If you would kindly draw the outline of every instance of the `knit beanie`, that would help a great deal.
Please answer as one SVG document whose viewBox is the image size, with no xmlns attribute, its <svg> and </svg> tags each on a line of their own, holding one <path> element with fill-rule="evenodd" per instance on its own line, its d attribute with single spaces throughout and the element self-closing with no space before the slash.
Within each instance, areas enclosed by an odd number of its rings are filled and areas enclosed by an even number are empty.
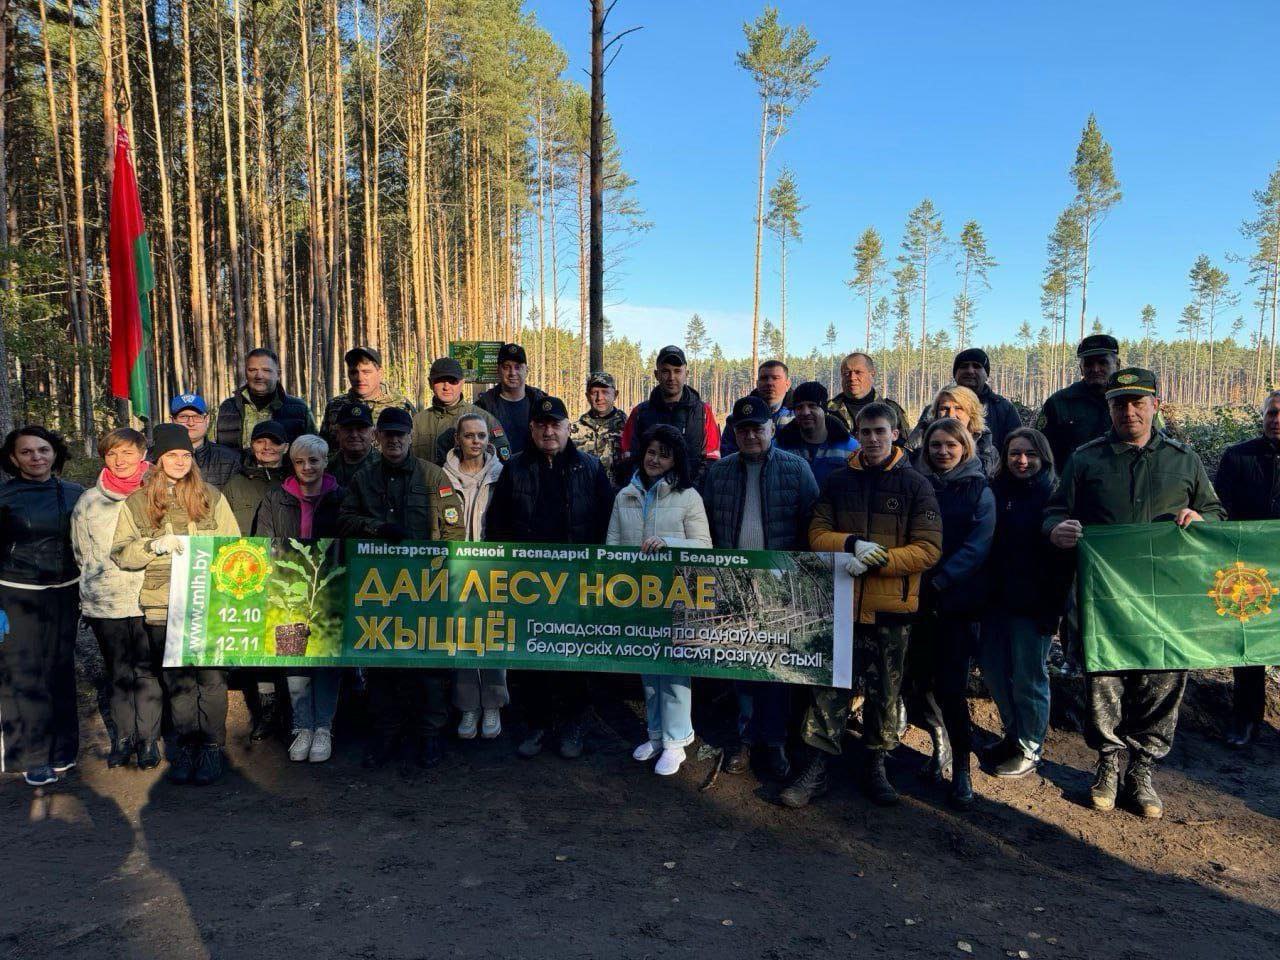
<svg viewBox="0 0 1280 960">
<path fill-rule="evenodd" d="M 968 362 L 976 362 L 980 364 L 989 376 L 990 372 L 990 360 L 986 352 L 979 348 L 968 348 L 957 354 L 953 363 L 953 376 L 961 363 Z"/>
<path fill-rule="evenodd" d="M 161 456 L 166 453 L 177 450 L 194 454 L 194 450 L 186 427 L 176 423 L 165 423 L 155 426 L 153 433 L 153 444 L 151 452 L 152 462 L 158 462 Z"/>
<path fill-rule="evenodd" d="M 821 383 L 814 381 L 807 381 L 794 388 L 792 398 L 793 406 L 806 402 L 815 404 L 824 408 L 829 398 L 828 390 Z"/>
</svg>

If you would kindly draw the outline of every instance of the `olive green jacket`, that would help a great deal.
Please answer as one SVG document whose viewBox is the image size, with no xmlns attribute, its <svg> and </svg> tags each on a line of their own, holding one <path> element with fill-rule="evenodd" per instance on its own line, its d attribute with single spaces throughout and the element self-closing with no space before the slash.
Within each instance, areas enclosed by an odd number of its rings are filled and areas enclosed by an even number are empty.
<svg viewBox="0 0 1280 960">
<path fill-rule="evenodd" d="M 382 458 L 356 473 L 339 510 L 339 526 L 344 537 L 376 538 L 383 523 L 394 523 L 406 529 L 408 540 L 465 540 L 465 523 L 462 499 L 440 466 L 409 455 L 397 465 Z"/>
<path fill-rule="evenodd" d="M 411 454 L 416 457 L 442 466 L 449 450 L 453 447 L 454 429 L 459 418 L 465 414 L 480 414 L 486 421 L 490 436 L 490 443 L 500 462 L 504 463 L 510 459 L 510 445 L 500 422 L 493 415 L 473 404 L 460 400 L 451 406 L 445 406 L 433 397 L 431 404 L 415 415 L 413 423 Z"/>
</svg>

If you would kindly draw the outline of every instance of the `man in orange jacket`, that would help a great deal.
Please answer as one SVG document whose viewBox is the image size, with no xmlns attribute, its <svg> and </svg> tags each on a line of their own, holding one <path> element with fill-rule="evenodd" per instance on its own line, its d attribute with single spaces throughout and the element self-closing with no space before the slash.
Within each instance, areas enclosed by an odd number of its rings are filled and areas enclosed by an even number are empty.
<svg viewBox="0 0 1280 960">
<path fill-rule="evenodd" d="M 847 571 L 857 579 L 856 598 L 858 614 L 853 639 L 857 664 L 864 675 L 863 742 L 869 753 L 866 786 L 871 799 L 882 806 L 896 803 L 899 797 L 886 776 L 884 756 L 898 744 L 896 709 L 912 620 L 918 608 L 921 574 L 939 561 L 942 545 L 942 528 L 938 505 L 929 482 L 909 466 L 905 453 L 895 443 L 899 437 L 894 410 L 877 402 L 859 410 L 855 431 L 860 448 L 849 457 L 848 465 L 831 473 L 821 488 L 809 529 L 810 548 L 815 551 L 848 553 Z M 839 754 L 850 708 L 849 690 L 814 686 L 802 731 L 812 754 L 801 775 L 780 794 L 783 805 L 800 808 L 827 791 L 827 757 Z"/>
</svg>

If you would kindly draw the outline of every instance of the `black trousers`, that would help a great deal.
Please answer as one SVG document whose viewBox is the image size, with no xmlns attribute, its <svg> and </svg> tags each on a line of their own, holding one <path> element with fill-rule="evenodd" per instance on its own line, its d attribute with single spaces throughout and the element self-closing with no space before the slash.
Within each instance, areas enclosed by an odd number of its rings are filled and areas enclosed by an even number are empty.
<svg viewBox="0 0 1280 960">
<path fill-rule="evenodd" d="M 227 693 L 227 669 L 193 667 L 167 668 L 162 671 L 163 684 L 169 695 L 170 711 L 175 733 L 179 740 L 198 745 L 214 745 L 224 748 L 226 741 Z M 154 650 L 164 653 L 166 629 L 165 625 L 146 624 L 146 628 Z M 159 709 L 155 713 L 156 730 L 159 725 Z"/>
<path fill-rule="evenodd" d="M 968 758 L 972 744 L 972 732 L 967 700 L 967 686 L 971 659 L 976 648 L 978 625 L 973 621 L 944 614 L 930 613 L 923 616 L 912 630 L 906 658 L 907 666 L 903 692 L 911 721 L 927 728 L 945 727 L 956 759 Z"/>
<path fill-rule="evenodd" d="M 74 661 L 75 640 L 79 619 L 79 594 L 78 585 L 40 590 L 29 590 L 0 586 L 0 606 L 9 618 L 9 632 L 0 643 L 0 772 L 21 772 L 48 765 L 58 766 L 75 761 L 79 746 Z"/>
<path fill-rule="evenodd" d="M 453 670 L 406 668 L 370 668 L 365 671 L 369 700 L 370 725 L 375 736 L 390 741 L 400 733 L 422 736 L 438 736 L 443 734 L 448 724 L 448 707 Z"/>
<path fill-rule="evenodd" d="M 1260 723 L 1264 720 L 1265 708 L 1266 667 L 1262 666 L 1233 667 L 1234 683 L 1233 688 L 1233 712 L 1237 721 L 1242 722 Z"/>
<path fill-rule="evenodd" d="M 1090 720 L 1086 733 L 1086 741 L 1091 748 L 1103 754 L 1128 749 L 1131 761 L 1140 756 L 1152 761 L 1161 759 L 1169 752 L 1174 738 L 1180 706 L 1187 682 L 1187 671 L 1168 670 L 1164 671 L 1129 671 L 1110 673 L 1091 673 L 1086 677 Z"/>
<path fill-rule="evenodd" d="M 591 703 L 591 694 L 588 673 L 576 671 L 525 671 L 520 674 L 520 683 L 528 724 L 531 729 L 555 730 L 566 724 L 582 721 Z"/>
<path fill-rule="evenodd" d="M 110 711 L 116 742 L 127 738 L 135 743 L 159 740 L 163 695 L 159 677 L 164 650 L 154 645 L 141 616 L 125 618 L 86 618 L 102 650 L 110 696 Z"/>
</svg>

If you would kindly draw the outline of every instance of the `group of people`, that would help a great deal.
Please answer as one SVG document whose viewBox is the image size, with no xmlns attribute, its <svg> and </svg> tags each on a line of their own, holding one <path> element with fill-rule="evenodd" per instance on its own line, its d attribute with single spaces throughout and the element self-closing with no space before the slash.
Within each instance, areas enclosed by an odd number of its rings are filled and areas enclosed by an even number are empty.
<svg viewBox="0 0 1280 960">
<path fill-rule="evenodd" d="M 229 676 L 219 668 L 163 668 L 170 563 L 188 535 L 505 541 L 632 545 L 647 553 L 678 547 L 839 552 L 856 582 L 855 670 L 861 690 L 863 772 L 867 796 L 880 805 L 899 800 L 884 763 L 909 722 L 926 730 L 933 745 L 924 771 L 960 809 L 972 804 L 974 755 L 999 777 L 1026 777 L 1039 764 L 1049 724 L 1048 650 L 1061 622 L 1071 623 L 1073 552 L 1087 525 L 1280 518 L 1280 391 L 1264 400 L 1261 436 L 1226 451 L 1214 488 L 1197 454 L 1161 426 L 1159 385 L 1150 370 L 1122 368 L 1115 339 L 1095 334 L 1079 344 L 1080 381 L 1048 398 L 1033 429 L 989 383 L 990 361 L 980 348 L 957 354 L 952 377 L 912 425 L 902 407 L 876 392 L 876 363 L 863 351 L 845 356 L 835 397 L 818 381 L 792 385 L 785 362 L 766 360 L 753 392 L 735 402 L 723 428 L 708 403 L 689 385 L 686 354 L 676 345 L 657 352 L 652 394 L 624 414 L 611 375 L 593 371 L 585 385 L 586 412 L 573 421 L 564 401 L 527 384 L 527 355 L 518 343 L 501 347 L 498 383 L 470 403 L 457 360 L 438 358 L 429 367 L 430 402 L 422 410 L 385 384 L 379 351 L 359 346 L 344 356 L 351 388 L 327 404 L 318 428 L 306 402 L 283 391 L 278 356 L 264 347 L 247 354 L 244 385 L 211 416 L 199 393 L 180 393 L 150 439 L 126 427 L 101 439 L 102 472 L 88 491 L 59 476 L 69 454 L 64 440 L 40 425 L 13 430 L 0 450 L 0 464 L 12 477 L 0 491 L 0 771 L 21 771 L 34 786 L 54 782 L 77 761 L 74 638 L 82 615 L 99 642 L 110 687 L 111 767 L 153 768 L 167 758 L 173 783 L 211 784 L 223 774 Z M 371 732 L 363 763 L 373 769 L 408 753 L 426 768 L 439 763 L 453 707 L 459 739 L 498 737 L 510 697 L 505 669 L 236 670 L 259 740 L 291 717 L 289 759 L 320 763 L 330 758 L 340 691 L 354 685 L 367 693 Z M 842 753 L 853 702 L 847 689 L 737 682 L 737 735 L 722 763 L 728 774 L 760 773 L 784 782 L 781 803 L 801 808 L 827 790 L 829 759 Z M 1088 742 L 1099 754 L 1090 800 L 1101 811 L 1125 800 L 1144 817 L 1163 812 L 1151 772 L 1171 746 L 1187 674 L 1177 670 L 1088 674 Z M 516 751 L 528 759 L 552 748 L 567 760 L 581 756 L 593 690 L 587 672 L 530 671 L 518 685 L 527 726 Z M 632 756 L 664 776 L 679 771 L 694 735 L 690 677 L 643 675 L 646 729 Z M 1264 704 L 1262 667 L 1238 669 L 1231 742 L 1242 746 L 1257 734 Z M 966 697 L 974 660 L 1001 715 L 1002 739 L 989 747 L 975 745 Z"/>
</svg>

